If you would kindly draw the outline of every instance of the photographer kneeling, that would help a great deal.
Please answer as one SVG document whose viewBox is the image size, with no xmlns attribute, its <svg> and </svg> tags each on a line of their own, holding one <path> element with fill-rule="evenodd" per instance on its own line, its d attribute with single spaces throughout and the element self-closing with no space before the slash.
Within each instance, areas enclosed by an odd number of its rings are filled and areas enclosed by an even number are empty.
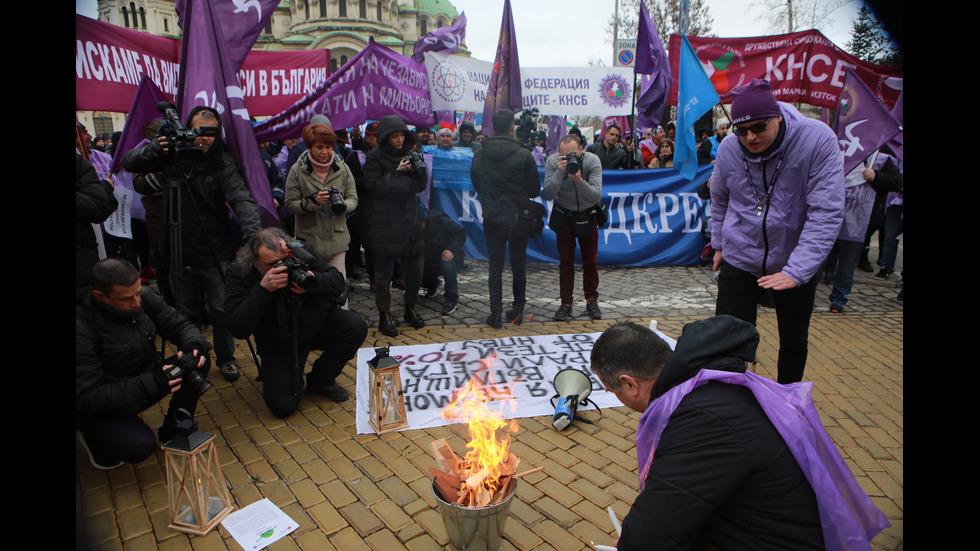
<svg viewBox="0 0 980 551">
<path fill-rule="evenodd" d="M 94 467 L 107 471 L 127 463 L 139 463 L 151 456 L 159 442 L 167 443 L 177 434 L 180 408 L 193 415 L 200 395 L 211 387 L 206 378 L 210 367 L 209 345 L 197 327 L 150 289 L 142 287 L 138 270 L 121 258 L 106 258 L 92 268 L 93 289 L 76 310 L 76 429 Z M 172 395 L 167 413 L 156 436 L 138 415 L 168 396 Z M 157 334 L 180 347 L 178 356 L 160 361 L 160 352 L 155 348 Z"/>
<path fill-rule="evenodd" d="M 226 312 L 231 333 L 241 340 L 253 334 L 262 360 L 261 373 L 265 402 L 276 417 L 286 417 L 296 409 L 302 394 L 302 376 L 310 350 L 324 350 L 307 376 L 306 392 L 324 396 L 335 402 L 347 400 L 350 394 L 335 382 L 345 364 L 354 357 L 367 335 L 367 325 L 361 315 L 339 308 L 346 298 L 346 286 L 343 274 L 323 260 L 309 244 L 287 243 L 289 236 L 277 228 L 266 228 L 253 234 L 239 250 L 235 262 L 227 272 Z"/>
</svg>

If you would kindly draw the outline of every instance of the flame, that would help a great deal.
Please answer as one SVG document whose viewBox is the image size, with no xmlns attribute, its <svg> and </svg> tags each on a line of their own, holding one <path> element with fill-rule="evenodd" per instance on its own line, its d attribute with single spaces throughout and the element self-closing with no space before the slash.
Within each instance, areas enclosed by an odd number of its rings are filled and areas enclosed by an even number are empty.
<svg viewBox="0 0 980 551">
<path fill-rule="evenodd" d="M 519 428 L 517 420 L 505 420 L 502 410 L 505 405 L 516 412 L 516 405 L 511 386 L 520 379 L 508 384 L 495 384 L 491 366 L 496 362 L 495 352 L 491 357 L 480 361 L 481 366 L 465 384 L 454 391 L 448 405 L 440 411 L 445 419 L 467 423 L 470 440 L 467 444 L 467 452 L 462 462 L 461 473 L 469 477 L 479 478 L 485 470 L 487 476 L 478 484 L 491 495 L 500 489 L 501 466 L 509 459 L 510 433 L 516 433 Z M 499 404 L 496 409 L 489 407 L 494 403 Z"/>
</svg>

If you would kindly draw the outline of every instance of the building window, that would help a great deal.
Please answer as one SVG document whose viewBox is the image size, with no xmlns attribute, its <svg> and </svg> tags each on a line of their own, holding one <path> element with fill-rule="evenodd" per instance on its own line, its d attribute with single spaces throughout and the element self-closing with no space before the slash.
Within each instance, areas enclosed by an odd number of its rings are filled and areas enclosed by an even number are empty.
<svg viewBox="0 0 980 551">
<path fill-rule="evenodd" d="M 421 20 L 420 21 L 420 36 L 424 36 L 428 33 L 427 26 L 427 20 L 423 19 Z"/>
<path fill-rule="evenodd" d="M 141 28 L 145 30 L 147 28 L 146 23 L 145 12 L 145 8 L 140 6 L 139 11 L 141 23 Z"/>
<path fill-rule="evenodd" d="M 367 17 L 367 1 L 365 0 L 360 0 L 359 5 L 359 18 L 364 19 L 368 18 Z"/>
<path fill-rule="evenodd" d="M 319 5 L 320 17 L 323 18 L 327 18 L 327 1 L 325 0 L 319 0 Z"/>
<path fill-rule="evenodd" d="M 376 18 L 378 22 L 382 22 L 382 9 L 381 0 L 379 0 L 376 6 Z"/>
<path fill-rule="evenodd" d="M 348 17 L 347 16 L 347 0 L 339 0 L 338 4 L 339 8 L 339 17 L 344 18 Z"/>
<path fill-rule="evenodd" d="M 266 34 L 270 34 L 270 36 L 273 32 L 273 29 L 272 18 L 270 17 L 265 26 L 264 33 Z"/>
<path fill-rule="evenodd" d="M 121 9 L 124 20 L 124 27 L 129 28 L 130 26 L 129 19 L 129 15 L 126 7 L 124 5 Z"/>
<path fill-rule="evenodd" d="M 166 18 L 164 18 L 163 21 L 164 32 L 167 33 L 169 33 L 169 20 Z"/>
<path fill-rule="evenodd" d="M 309 0 L 304 1 L 305 15 L 305 19 L 308 20 L 311 18 Z"/>
</svg>

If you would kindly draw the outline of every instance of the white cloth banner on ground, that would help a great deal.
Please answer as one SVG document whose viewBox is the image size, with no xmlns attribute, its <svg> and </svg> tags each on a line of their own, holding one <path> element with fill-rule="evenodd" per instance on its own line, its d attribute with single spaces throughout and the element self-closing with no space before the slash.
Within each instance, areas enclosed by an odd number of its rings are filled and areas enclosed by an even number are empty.
<svg viewBox="0 0 980 551">
<path fill-rule="evenodd" d="M 440 412 L 450 401 L 453 391 L 466 383 L 487 363 L 491 374 L 480 377 L 484 383 L 489 377 L 495 385 L 510 385 L 517 407 L 512 410 L 509 404 L 489 405 L 491 411 L 500 411 L 505 419 L 551 415 L 556 411 L 550 400 L 555 393 L 554 378 L 561 369 L 574 368 L 588 375 L 592 383 L 592 393 L 587 399 L 602 409 L 622 405 L 613 393 L 605 391 L 600 381 L 589 369 L 591 348 L 601 333 L 519 336 L 435 344 L 390 347 L 390 355 L 399 362 L 409 429 L 419 429 L 449 425 L 455 421 L 443 419 Z M 357 354 L 356 421 L 358 435 L 374 433 L 369 420 L 369 387 L 370 367 L 367 362 L 376 356 L 374 348 L 361 348 Z M 657 330 L 658 335 L 673 348 L 676 342 Z M 582 412 L 595 409 L 592 405 L 578 409 Z M 599 419 L 596 413 L 586 416 L 591 420 Z"/>
<path fill-rule="evenodd" d="M 537 108 L 540 115 L 593 115 L 602 117 L 631 114 L 633 73 L 632 68 L 610 67 L 539 68 L 521 67 L 523 108 Z M 482 112 L 492 67 L 491 62 L 458 56 L 427 52 L 425 56 L 432 107 L 435 111 L 444 110 Z"/>
</svg>

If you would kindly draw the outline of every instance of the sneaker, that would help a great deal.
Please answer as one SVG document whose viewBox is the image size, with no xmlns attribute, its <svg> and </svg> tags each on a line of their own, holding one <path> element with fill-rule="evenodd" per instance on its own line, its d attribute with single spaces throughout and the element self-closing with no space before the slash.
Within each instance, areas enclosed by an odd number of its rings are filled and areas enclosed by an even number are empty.
<svg viewBox="0 0 980 551">
<path fill-rule="evenodd" d="M 230 363 L 219 367 L 219 368 L 226 381 L 231 382 L 235 382 L 240 376 L 240 367 L 235 361 Z"/>
<path fill-rule="evenodd" d="M 430 299 L 435 297 L 437 293 L 439 285 L 438 280 L 434 285 L 428 288 L 427 289 L 424 295 L 425 298 Z"/>
<path fill-rule="evenodd" d="M 554 316 L 554 321 L 565 321 L 571 317 L 572 309 L 571 305 L 567 305 L 563 304 L 558 310 Z"/>
<path fill-rule="evenodd" d="M 586 310 L 591 319 L 596 320 L 601 319 L 602 315 L 601 311 L 598 305 L 597 301 L 591 301 L 586 303 Z"/>
<path fill-rule="evenodd" d="M 829 311 L 832 313 L 842 313 L 844 310 L 844 306 L 840 305 L 831 304 Z"/>
<path fill-rule="evenodd" d="M 442 309 L 442 315 L 448 315 L 453 313 L 457 310 L 458 306 L 458 302 L 453 302 L 447 301 L 444 305 Z"/>
<path fill-rule="evenodd" d="M 320 383 L 312 382 L 308 380 L 306 388 L 307 393 L 323 396 L 332 401 L 337 402 L 342 402 L 348 400 L 350 396 L 349 393 L 335 382 L 331 384 L 327 385 Z"/>
<path fill-rule="evenodd" d="M 887 269 L 883 267 L 882 267 L 878 273 L 874 276 L 875 279 L 882 280 L 887 280 L 891 274 L 892 272 Z"/>
<path fill-rule="evenodd" d="M 81 432 L 76 431 L 79 440 L 89 457 L 91 463 L 96 469 L 108 471 L 122 466 L 125 462 L 120 462 L 116 463 L 110 460 L 103 458 L 96 458 L 96 454 L 90 448 Z"/>
</svg>

